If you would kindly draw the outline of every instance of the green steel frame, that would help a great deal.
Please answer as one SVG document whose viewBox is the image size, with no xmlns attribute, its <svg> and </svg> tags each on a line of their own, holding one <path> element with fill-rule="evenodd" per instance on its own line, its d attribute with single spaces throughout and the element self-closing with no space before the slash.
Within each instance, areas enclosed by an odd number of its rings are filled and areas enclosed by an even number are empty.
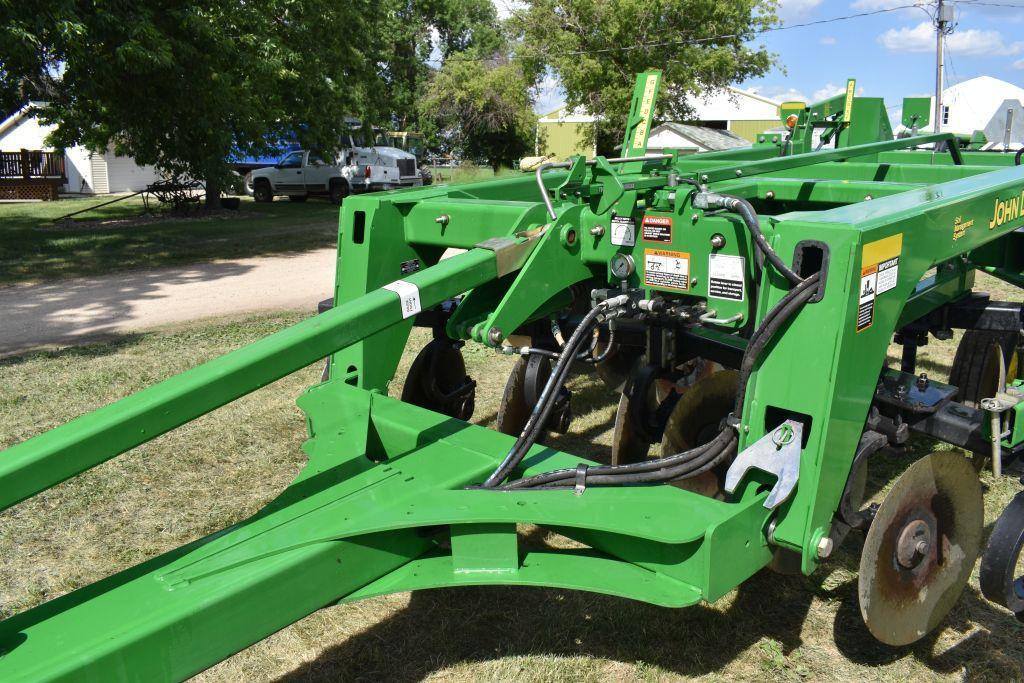
<svg viewBox="0 0 1024 683">
<path fill-rule="evenodd" d="M 328 355 L 331 378 L 307 390 L 297 402 L 307 416 L 306 469 L 269 507 L 244 522 L 0 623 L 0 677 L 4 680 L 180 679 L 203 669 L 323 606 L 398 591 L 458 585 L 503 584 L 556 586 L 607 593 L 674 607 L 718 599 L 769 563 L 775 546 L 797 551 L 806 574 L 816 569 L 818 543 L 829 532 L 894 330 L 970 293 L 978 267 L 1018 285 L 1024 282 L 1018 230 L 1024 223 L 1024 171 L 997 155 L 909 149 L 952 140 L 947 134 L 871 142 L 783 156 L 773 143 L 734 152 L 652 158 L 643 156 L 658 73 L 639 77 L 622 163 L 584 161 L 540 174 L 557 217 L 550 219 L 533 176 L 349 197 L 341 209 L 335 308 L 0 453 L 0 507 L 5 508 Z M 753 251 L 749 235 L 736 216 L 695 208 L 683 177 L 744 198 L 755 206 L 771 246 L 788 261 L 803 242 L 827 245 L 828 265 L 823 298 L 801 310 L 752 376 L 739 427 L 741 448 L 767 434 L 778 411 L 802 416 L 806 429 L 796 493 L 775 511 L 763 506 L 773 476 L 753 470 L 726 502 L 667 485 L 591 488 L 582 495 L 549 491 L 496 492 L 467 489 L 493 470 L 513 441 L 504 435 L 391 399 L 386 395 L 414 321 L 388 284 L 400 279 L 416 287 L 424 311 L 468 291 L 448 325 L 449 335 L 494 346 L 521 325 L 567 305 L 571 286 L 619 286 L 608 264 L 620 252 L 639 256 L 629 286 L 644 288 L 644 250 L 661 250 L 688 255 L 689 283 L 675 295 L 710 302 L 720 319 L 741 318 L 716 329 L 742 347 L 746 326 L 759 320 L 787 292 L 788 284 L 773 272 L 751 292 Z M 718 253 L 743 257 L 748 277 L 744 302 L 710 299 L 708 264 L 714 235 L 725 237 Z M 616 246 L 610 238 L 613 217 L 657 216 L 672 222 L 671 239 Z M 516 534 L 517 523 L 541 524 L 583 543 L 587 549 L 522 552 Z M 859 290 L 865 272 L 898 257 L 897 281 L 874 299 L 867 327 Z M 580 462 L 578 457 L 536 446 L 518 474 L 535 473 Z M 467 251 L 441 261 L 451 247 Z"/>
</svg>

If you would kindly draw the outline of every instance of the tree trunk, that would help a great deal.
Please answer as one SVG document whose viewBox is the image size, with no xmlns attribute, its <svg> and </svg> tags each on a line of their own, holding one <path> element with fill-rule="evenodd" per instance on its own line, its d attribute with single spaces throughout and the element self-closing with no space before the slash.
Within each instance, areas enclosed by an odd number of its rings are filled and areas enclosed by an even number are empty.
<svg viewBox="0 0 1024 683">
<path fill-rule="evenodd" d="M 205 186 L 206 194 L 205 207 L 207 211 L 219 210 L 221 207 L 221 183 L 219 179 L 211 177 L 206 180 Z"/>
</svg>

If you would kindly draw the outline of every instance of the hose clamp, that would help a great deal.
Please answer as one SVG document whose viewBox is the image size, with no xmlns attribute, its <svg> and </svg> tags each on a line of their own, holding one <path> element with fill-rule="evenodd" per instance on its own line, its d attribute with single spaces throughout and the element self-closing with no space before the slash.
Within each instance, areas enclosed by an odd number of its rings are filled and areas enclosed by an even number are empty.
<svg viewBox="0 0 1024 683">
<path fill-rule="evenodd" d="M 576 469 L 575 479 L 574 495 L 579 496 L 585 492 L 586 488 L 586 482 L 587 472 L 590 466 L 584 463 L 579 463 Z"/>
</svg>

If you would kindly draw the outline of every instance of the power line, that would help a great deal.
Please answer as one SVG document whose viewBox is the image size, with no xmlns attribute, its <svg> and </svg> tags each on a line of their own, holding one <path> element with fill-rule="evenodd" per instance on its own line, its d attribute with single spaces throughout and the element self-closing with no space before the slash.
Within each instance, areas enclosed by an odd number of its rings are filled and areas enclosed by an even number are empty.
<svg viewBox="0 0 1024 683">
<path fill-rule="evenodd" d="M 733 39 L 748 39 L 758 35 L 855 19 L 912 8 L 924 8 L 923 3 L 914 3 L 870 11 L 793 24 L 769 27 L 744 33 L 723 34 L 701 38 L 636 44 L 632 45 L 546 53 L 545 58 L 562 57 L 630 51 L 661 47 L 697 45 Z M 458 55 L 449 57 L 446 61 L 489 61 L 492 57 L 474 57 Z"/>
<path fill-rule="evenodd" d="M 1016 4 L 1006 3 L 990 2 L 979 0 L 950 0 L 954 4 L 962 4 L 978 6 L 997 7 L 1003 8 L 1024 9 L 1024 4 Z"/>
</svg>

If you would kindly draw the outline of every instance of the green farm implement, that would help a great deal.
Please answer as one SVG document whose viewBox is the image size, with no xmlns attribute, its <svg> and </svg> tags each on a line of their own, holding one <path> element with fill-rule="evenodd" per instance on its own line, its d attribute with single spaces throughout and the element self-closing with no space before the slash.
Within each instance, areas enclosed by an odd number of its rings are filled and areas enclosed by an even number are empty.
<svg viewBox="0 0 1024 683">
<path fill-rule="evenodd" d="M 860 610 L 871 633 L 889 646 L 914 642 L 938 625 L 958 598 L 979 555 L 984 594 L 1019 615 L 1024 609 L 1014 569 L 1024 536 L 1024 498 L 1010 503 L 983 549 L 981 467 L 1010 472 L 1024 448 L 1024 389 L 1017 377 L 1021 303 L 998 302 L 972 289 L 977 270 L 1024 287 L 1024 172 L 1009 155 L 969 151 L 948 133 L 893 139 L 882 100 L 846 94 L 823 103 L 783 107 L 786 134 L 767 134 L 751 148 L 693 155 L 647 154 L 646 143 L 661 74 L 639 76 L 621 155 L 541 165 L 534 174 L 458 186 L 440 186 L 347 198 L 341 210 L 335 297 L 322 313 L 0 453 L 0 505 L 4 509 L 322 358 L 330 358 L 322 380 L 297 399 L 306 416 L 308 464 L 298 478 L 262 511 L 244 522 L 0 622 L 0 680 L 182 680 L 324 606 L 395 592 L 450 586 L 506 584 L 596 591 L 675 608 L 719 599 L 764 567 L 810 574 L 852 533 L 865 534 L 859 581 Z M 572 429 L 572 399 L 565 378 L 580 369 L 598 374 L 619 400 L 612 451 L 602 464 L 542 445 L 546 432 Z M 469 342 L 518 356 L 498 410 L 498 431 L 470 424 L 477 393 L 460 351 Z M 864 502 L 865 469 L 916 434 L 957 446 L 920 458 L 902 474 L 879 506 Z M 916 350 L 930 340 L 948 340 L 965 329 L 950 378 L 930 378 L 917 369 Z M 406 377 L 401 401 L 386 393 L 415 324 L 434 330 Z M 520 544 L 519 524 L 539 525 L 578 542 L 569 547 L 534 550 Z M 903 353 L 886 362 L 894 339 Z"/>
</svg>

